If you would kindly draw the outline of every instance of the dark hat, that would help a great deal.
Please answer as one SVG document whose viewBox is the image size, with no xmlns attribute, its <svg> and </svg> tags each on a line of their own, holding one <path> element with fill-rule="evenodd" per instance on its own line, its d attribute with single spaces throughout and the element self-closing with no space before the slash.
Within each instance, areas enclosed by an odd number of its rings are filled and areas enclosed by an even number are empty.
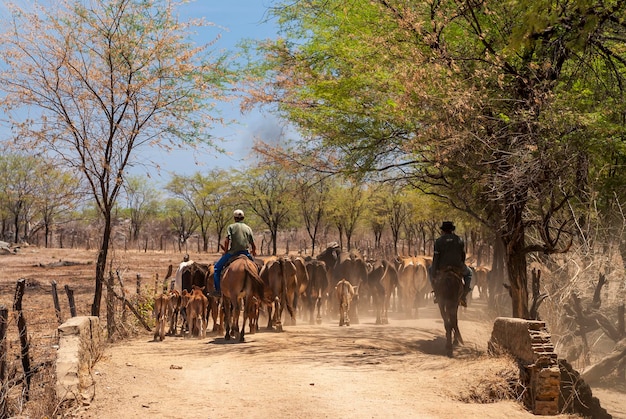
<svg viewBox="0 0 626 419">
<path fill-rule="evenodd" d="M 455 229 L 455 227 L 452 221 L 444 221 L 441 226 L 440 229 L 443 231 L 454 231 Z"/>
</svg>

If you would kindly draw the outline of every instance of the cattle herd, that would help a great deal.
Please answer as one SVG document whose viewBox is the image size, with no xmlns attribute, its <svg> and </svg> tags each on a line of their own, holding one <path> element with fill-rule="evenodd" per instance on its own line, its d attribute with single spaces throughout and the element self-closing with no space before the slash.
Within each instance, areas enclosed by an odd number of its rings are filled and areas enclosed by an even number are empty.
<svg viewBox="0 0 626 419">
<path fill-rule="evenodd" d="M 224 269 L 221 281 L 223 297 L 214 297 L 213 265 L 189 261 L 182 262 L 172 276 L 172 265 L 163 284 L 164 292 L 155 297 L 154 314 L 156 325 L 153 340 L 163 340 L 166 335 L 205 337 L 208 326 L 212 319 L 212 332 L 225 334 L 225 340 L 234 337 L 242 341 L 247 320 L 250 334 L 258 330 L 259 313 L 264 312 L 267 318 L 266 329 L 282 331 L 283 317 L 286 324 L 294 325 L 297 317 L 312 324 L 320 324 L 323 318 L 332 321 L 338 320 L 340 326 L 359 322 L 359 311 L 372 311 L 378 324 L 387 324 L 390 306 L 410 318 L 417 317 L 417 308 L 429 299 L 432 289 L 427 275 L 432 258 L 424 256 L 371 260 L 365 258 L 357 251 L 343 251 L 337 246 L 330 246 L 314 258 L 294 256 L 270 257 L 263 260 L 256 258 L 249 273 L 237 278 L 235 263 L 231 263 Z M 479 291 L 480 298 L 485 298 L 488 268 L 478 267 L 474 269 L 474 282 Z M 245 320 L 240 328 L 239 323 L 240 318 Z"/>
</svg>

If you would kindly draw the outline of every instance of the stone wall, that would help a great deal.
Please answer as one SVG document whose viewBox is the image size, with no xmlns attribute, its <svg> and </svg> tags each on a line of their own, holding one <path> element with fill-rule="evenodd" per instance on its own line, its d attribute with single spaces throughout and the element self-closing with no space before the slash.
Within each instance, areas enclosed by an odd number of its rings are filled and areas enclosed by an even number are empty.
<svg viewBox="0 0 626 419">
<path fill-rule="evenodd" d="M 58 398 L 64 402 L 75 402 L 82 405 L 91 403 L 95 394 L 94 382 L 91 372 L 93 366 L 102 353 L 104 342 L 98 317 L 90 316 L 81 316 L 73 317 L 58 327 L 59 339 L 59 346 L 56 363 L 56 393 Z"/>
<path fill-rule="evenodd" d="M 541 415 L 557 415 L 559 411 L 560 377 L 560 371 L 557 354 L 555 353 L 550 334 L 547 330 L 544 322 L 512 318 L 506 318 L 500 317 L 495 320 L 491 338 L 488 344 L 489 351 L 494 354 L 508 353 L 515 357 L 523 366 L 524 372 L 521 376 L 527 389 L 525 403 L 534 414 Z"/>
</svg>

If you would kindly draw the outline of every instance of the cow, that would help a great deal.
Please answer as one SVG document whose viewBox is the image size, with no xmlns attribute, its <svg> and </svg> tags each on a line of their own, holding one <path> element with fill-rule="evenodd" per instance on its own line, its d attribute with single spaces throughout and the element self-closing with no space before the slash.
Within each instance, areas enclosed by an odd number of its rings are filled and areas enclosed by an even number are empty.
<svg viewBox="0 0 626 419">
<path fill-rule="evenodd" d="M 398 259 L 396 261 L 400 302 L 403 311 L 407 317 L 413 318 L 417 317 L 418 303 L 422 301 L 430 289 L 430 284 L 428 278 L 428 263 L 424 257 L 409 257 Z"/>
<path fill-rule="evenodd" d="M 354 287 L 350 282 L 345 279 L 341 279 L 337 284 L 335 288 L 338 304 L 339 312 L 339 327 L 344 325 L 349 326 L 350 322 L 349 314 L 352 301 L 357 294 L 358 287 Z"/>
<path fill-rule="evenodd" d="M 306 300 L 308 297 L 306 292 L 308 287 L 309 281 L 309 276 L 304 258 L 297 256 L 291 256 L 291 261 L 294 265 L 296 269 L 296 278 L 297 286 L 295 291 L 294 300 L 294 310 L 304 312 L 300 306 L 309 304 L 310 302 L 305 300 L 305 304 L 300 304 L 303 298 Z"/>
<path fill-rule="evenodd" d="M 305 300 L 308 304 L 307 308 L 309 313 L 309 323 L 314 324 L 314 314 L 317 309 L 317 316 L 315 317 L 315 321 L 318 325 L 322 323 L 321 309 L 326 299 L 329 284 L 325 262 L 320 260 L 312 259 L 306 262 L 306 268 L 308 273 L 309 281 L 305 295 Z"/>
<path fill-rule="evenodd" d="M 165 326 L 167 314 L 167 309 L 169 297 L 168 294 L 163 293 L 155 297 L 154 301 L 153 314 L 156 320 L 156 325 L 153 340 L 155 341 L 159 340 L 163 342 L 165 334 Z"/>
<path fill-rule="evenodd" d="M 183 336 L 189 329 L 189 325 L 187 313 L 187 307 L 191 294 L 187 290 L 183 290 L 180 296 L 180 314 L 182 318 L 181 333 Z"/>
<path fill-rule="evenodd" d="M 258 331 L 258 322 L 260 311 L 260 301 L 256 296 L 252 296 L 250 302 L 248 306 L 248 310 L 246 314 L 248 316 L 250 333 L 253 334 Z"/>
<path fill-rule="evenodd" d="M 329 281 L 329 288 L 333 289 L 341 279 L 346 279 L 354 287 L 358 287 L 363 281 L 367 279 L 367 267 L 365 261 L 358 250 L 345 251 L 341 251 L 337 245 L 330 246 L 318 255 L 317 259 L 325 262 L 328 271 Z M 354 302 L 351 306 L 351 316 L 354 323 L 358 323 L 358 296 L 355 296 Z"/>
<path fill-rule="evenodd" d="M 171 290 L 168 295 L 169 296 L 167 313 L 167 317 L 169 320 L 169 329 L 167 333 L 169 335 L 176 335 L 177 332 L 178 318 L 181 310 L 182 300 L 181 294 L 175 290 Z"/>
<path fill-rule="evenodd" d="M 488 278 L 490 271 L 490 269 L 484 266 L 478 266 L 474 269 L 474 273 L 473 277 L 475 278 L 474 283 L 479 293 L 479 298 L 483 299 L 488 299 Z"/>
<path fill-rule="evenodd" d="M 201 288 L 195 285 L 192 286 L 192 291 L 186 306 L 187 320 L 191 336 L 203 338 L 206 336 L 206 323 L 205 323 L 207 315 L 208 299 L 204 293 L 204 287 Z"/>
<path fill-rule="evenodd" d="M 388 324 L 388 312 L 391 295 L 397 286 L 398 282 L 397 272 L 393 264 L 384 259 L 375 261 L 371 264 L 371 268 L 368 273 L 367 279 L 364 284 L 373 300 L 376 317 L 376 324 Z"/>
<path fill-rule="evenodd" d="M 291 323 L 295 325 L 296 322 L 293 305 L 297 287 L 296 268 L 288 257 L 275 257 L 267 259 L 259 275 L 264 284 L 265 294 L 265 299 L 271 303 L 268 306 L 268 320 L 267 329 L 271 330 L 275 327 L 278 332 L 282 331 L 282 314 L 285 307 L 287 308 L 291 319 Z"/>
</svg>

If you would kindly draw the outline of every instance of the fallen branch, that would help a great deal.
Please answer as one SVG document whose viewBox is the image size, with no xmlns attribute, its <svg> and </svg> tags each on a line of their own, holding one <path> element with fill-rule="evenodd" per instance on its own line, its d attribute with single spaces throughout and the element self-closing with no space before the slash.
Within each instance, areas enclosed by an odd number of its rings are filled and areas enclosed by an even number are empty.
<svg viewBox="0 0 626 419">
<path fill-rule="evenodd" d="M 111 290 L 108 291 L 111 292 L 114 297 L 123 302 L 123 304 L 127 306 L 140 322 L 144 327 L 147 331 L 151 332 L 151 329 L 137 310 L 133 307 L 131 303 L 123 297 L 118 295 L 115 291 L 111 289 Z"/>
<path fill-rule="evenodd" d="M 626 356 L 626 339 L 622 339 L 615 347 L 612 352 L 597 363 L 587 368 L 581 375 L 586 382 L 590 382 L 597 381 L 607 376 L 616 371 Z"/>
</svg>

